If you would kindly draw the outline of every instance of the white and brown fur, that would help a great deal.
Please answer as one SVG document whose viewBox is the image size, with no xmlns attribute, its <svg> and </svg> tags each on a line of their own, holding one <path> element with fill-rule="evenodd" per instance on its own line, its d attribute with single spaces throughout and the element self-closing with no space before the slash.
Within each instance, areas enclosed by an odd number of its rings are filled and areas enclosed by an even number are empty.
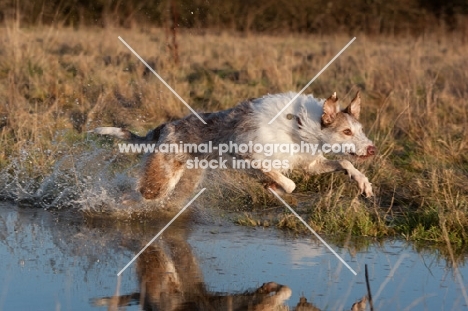
<svg viewBox="0 0 468 311">
<path fill-rule="evenodd" d="M 376 152 L 376 148 L 363 132 L 359 119 L 361 103 L 359 91 L 346 109 L 340 110 L 336 93 L 325 100 L 316 99 L 311 95 L 301 95 L 271 124 L 267 123 L 297 94 L 291 93 L 268 95 L 261 98 L 247 100 L 230 109 L 212 113 L 201 113 L 200 116 L 206 121 L 204 125 L 193 113 L 182 119 L 163 124 L 152 130 L 143 138 L 124 129 L 112 127 L 100 127 L 93 130 L 94 133 L 113 136 L 136 143 L 175 144 L 183 143 L 198 144 L 212 142 L 213 146 L 231 141 L 238 144 L 253 142 L 263 144 L 290 144 L 304 142 L 321 146 L 326 143 L 330 144 L 341 143 L 353 143 L 357 149 L 350 156 L 362 158 L 373 156 Z M 145 199 L 158 199 L 167 197 L 179 184 L 185 175 L 189 176 L 190 183 L 195 187 L 204 174 L 199 170 L 193 172 L 185 167 L 187 160 L 195 158 L 218 159 L 217 151 L 212 154 L 200 153 L 155 153 L 148 156 L 140 181 L 139 190 Z M 373 195 L 372 187 L 368 179 L 347 160 L 330 160 L 319 154 L 304 153 L 300 154 L 278 153 L 268 156 L 262 153 L 234 154 L 229 155 L 247 160 L 266 159 L 288 160 L 289 164 L 288 170 L 300 168 L 308 174 L 319 174 L 337 171 L 345 171 L 358 185 L 360 191 L 368 197 Z M 295 183 L 284 175 L 288 171 L 261 169 L 263 173 L 273 181 L 273 188 L 290 194 L 295 188 Z"/>
</svg>

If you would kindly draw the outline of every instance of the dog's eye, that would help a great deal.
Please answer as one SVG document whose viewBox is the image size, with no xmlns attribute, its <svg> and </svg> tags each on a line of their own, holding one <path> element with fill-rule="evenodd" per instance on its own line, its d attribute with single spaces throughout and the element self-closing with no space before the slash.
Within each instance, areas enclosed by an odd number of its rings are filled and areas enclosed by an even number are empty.
<svg viewBox="0 0 468 311">
<path fill-rule="evenodd" d="M 353 134 L 351 130 L 349 129 L 345 129 L 343 132 L 345 135 L 350 136 Z"/>
</svg>

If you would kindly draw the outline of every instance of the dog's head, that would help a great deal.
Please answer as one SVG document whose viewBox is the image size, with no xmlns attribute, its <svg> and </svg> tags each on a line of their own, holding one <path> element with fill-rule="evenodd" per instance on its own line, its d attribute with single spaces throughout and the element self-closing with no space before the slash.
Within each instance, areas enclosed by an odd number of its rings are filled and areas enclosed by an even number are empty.
<svg viewBox="0 0 468 311">
<path fill-rule="evenodd" d="M 376 154 L 377 150 L 373 143 L 367 137 L 364 133 L 362 128 L 362 124 L 358 121 L 360 113 L 361 103 L 361 99 L 359 90 L 355 97 L 345 109 L 340 110 L 338 103 L 338 99 L 335 93 L 324 101 L 323 112 L 321 119 L 322 135 L 322 144 L 328 144 L 332 146 L 331 151 L 340 154 L 348 154 L 362 158 L 366 158 Z M 337 148 L 339 144 L 342 148 Z"/>
</svg>

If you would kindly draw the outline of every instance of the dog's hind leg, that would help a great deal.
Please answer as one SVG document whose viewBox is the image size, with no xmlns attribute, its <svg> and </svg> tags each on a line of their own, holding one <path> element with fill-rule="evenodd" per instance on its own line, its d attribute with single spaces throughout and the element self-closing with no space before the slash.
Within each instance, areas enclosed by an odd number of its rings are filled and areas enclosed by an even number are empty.
<svg viewBox="0 0 468 311">
<path fill-rule="evenodd" d="M 181 209 L 189 198 L 193 197 L 194 190 L 198 187 L 203 179 L 204 174 L 205 170 L 199 168 L 197 169 L 185 169 L 177 185 L 170 195 L 168 200 L 165 202 L 166 208 L 175 210 Z"/>
<path fill-rule="evenodd" d="M 165 198 L 169 195 L 178 183 L 185 169 L 185 164 L 173 157 L 160 153 L 158 153 L 150 156 L 144 170 L 143 175 L 140 180 L 140 191 L 144 198 L 149 200 Z"/>
</svg>

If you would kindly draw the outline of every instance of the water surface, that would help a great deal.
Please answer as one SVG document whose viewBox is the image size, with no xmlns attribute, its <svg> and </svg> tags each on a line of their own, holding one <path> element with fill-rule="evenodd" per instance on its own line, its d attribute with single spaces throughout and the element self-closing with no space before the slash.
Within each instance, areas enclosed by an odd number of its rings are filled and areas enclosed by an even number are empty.
<svg viewBox="0 0 468 311">
<path fill-rule="evenodd" d="M 376 310 L 459 310 L 468 308 L 463 294 L 464 286 L 454 275 L 454 269 L 436 252 L 416 252 L 411 244 L 397 240 L 388 240 L 383 243 L 373 243 L 360 248 L 331 245 L 357 273 L 356 277 L 345 267 L 322 245 L 309 236 L 295 237 L 273 229 L 257 229 L 234 226 L 226 222 L 196 222 L 185 219 L 176 222 L 122 274 L 120 280 L 116 275 L 151 238 L 165 225 L 164 221 L 127 221 L 86 219 L 78 212 L 20 208 L 4 203 L 0 207 L 0 256 L 3 269 L 0 270 L 0 310 L 106 310 L 112 304 L 111 297 L 115 295 L 114 305 L 129 303 L 125 310 L 139 310 L 139 303 L 146 303 L 146 308 L 158 306 L 162 310 L 169 310 L 179 304 L 184 305 L 186 310 L 193 310 L 195 305 L 214 303 L 218 306 L 232 300 L 241 304 L 254 299 L 253 292 L 267 282 L 274 282 L 290 290 L 290 298 L 283 303 L 292 308 L 296 306 L 302 296 L 322 310 L 347 310 L 367 293 L 364 275 L 364 264 L 368 265 Z M 458 267 L 462 279 L 468 275 L 468 268 L 463 265 Z"/>
</svg>

